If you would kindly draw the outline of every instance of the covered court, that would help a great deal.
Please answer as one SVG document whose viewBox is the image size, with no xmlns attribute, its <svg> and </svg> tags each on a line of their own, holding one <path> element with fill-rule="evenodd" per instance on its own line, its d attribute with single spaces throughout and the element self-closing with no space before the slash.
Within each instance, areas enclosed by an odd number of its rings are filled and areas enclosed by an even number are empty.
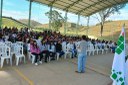
<svg viewBox="0 0 128 85">
<path fill-rule="evenodd" d="M 63 58 L 58 61 L 53 61 L 46 63 L 41 64 L 43 65 L 35 66 L 28 61 L 24 64 L 23 63 L 18 66 L 15 66 L 14 62 L 12 66 L 12 67 L 5 64 L 4 68 L 0 69 L 0 85 L 109 85 L 111 82 L 111 80 L 109 76 L 110 74 L 113 57 L 114 55 L 111 53 L 106 53 L 108 54 L 104 54 L 96 55 L 92 56 L 92 55 L 87 57 L 86 73 L 82 74 L 78 74 L 74 72 L 77 68 L 77 58 L 72 59 L 66 58 L 68 59 L 63 59 Z M 28 26 L 30 29 L 31 15 L 31 11 L 32 3 L 37 3 L 49 6 L 50 8 L 50 12 L 51 12 L 53 7 L 57 8 L 61 10 L 65 11 L 65 17 L 67 20 L 67 13 L 69 12 L 74 13 L 78 15 L 77 27 L 78 27 L 80 19 L 80 16 L 84 16 L 87 17 L 104 9 L 120 4 L 128 2 L 128 0 L 27 0 L 30 2 L 29 7 L 29 17 Z M 2 24 L 2 18 L 3 0 L 1 0 L 0 22 L 0 27 Z M 49 20 L 49 28 L 51 28 L 51 17 Z M 67 21 L 66 21 L 64 26 L 65 30 L 64 32 L 66 33 L 66 29 L 67 25 L 66 24 Z"/>
</svg>

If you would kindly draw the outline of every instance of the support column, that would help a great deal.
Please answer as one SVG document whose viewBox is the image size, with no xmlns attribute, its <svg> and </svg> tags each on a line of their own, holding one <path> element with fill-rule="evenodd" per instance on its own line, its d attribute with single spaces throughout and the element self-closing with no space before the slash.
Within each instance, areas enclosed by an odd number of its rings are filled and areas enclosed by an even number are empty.
<svg viewBox="0 0 128 85">
<path fill-rule="evenodd" d="M 64 29 L 64 34 L 66 34 L 67 26 L 67 10 L 65 13 L 65 18 Z"/>
<path fill-rule="evenodd" d="M 0 12 L 0 26 L 2 29 L 2 18 L 3 6 L 3 0 L 1 0 Z"/>
<path fill-rule="evenodd" d="M 52 29 L 51 22 L 52 24 L 52 8 L 54 7 L 50 6 L 50 10 L 49 21 L 49 29 Z"/>
<path fill-rule="evenodd" d="M 79 24 L 80 18 L 80 14 L 78 14 L 78 19 L 76 27 L 76 34 L 78 35 Z"/>
<path fill-rule="evenodd" d="M 86 35 L 88 35 L 89 25 L 90 16 L 89 18 L 88 16 L 87 23 L 87 28 Z"/>
<path fill-rule="evenodd" d="M 28 26 L 29 30 L 31 26 L 31 12 L 32 4 L 32 0 L 30 0 L 29 7 L 29 15 Z"/>
</svg>

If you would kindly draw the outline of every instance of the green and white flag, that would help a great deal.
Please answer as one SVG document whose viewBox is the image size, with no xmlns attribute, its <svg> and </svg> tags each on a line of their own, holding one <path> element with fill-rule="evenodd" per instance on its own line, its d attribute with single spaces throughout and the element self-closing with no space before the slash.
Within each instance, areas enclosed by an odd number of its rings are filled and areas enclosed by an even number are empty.
<svg viewBox="0 0 128 85">
<path fill-rule="evenodd" d="M 110 78 L 111 76 L 111 78 L 113 81 L 113 85 L 126 85 L 125 82 L 125 32 L 123 27 L 120 35 L 118 39 L 117 45 L 117 49 L 116 47 L 114 58 L 111 73 L 112 71 Z"/>
</svg>

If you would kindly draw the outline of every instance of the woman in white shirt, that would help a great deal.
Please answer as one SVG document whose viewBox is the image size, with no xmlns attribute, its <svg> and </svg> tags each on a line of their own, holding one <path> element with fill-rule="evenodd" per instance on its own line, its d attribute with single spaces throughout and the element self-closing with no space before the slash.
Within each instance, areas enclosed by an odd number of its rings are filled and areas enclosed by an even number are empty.
<svg viewBox="0 0 128 85">
<path fill-rule="evenodd" d="M 53 60 L 55 60 L 55 46 L 52 41 L 51 43 L 50 41 L 50 45 L 49 43 L 48 46 L 49 56 L 52 57 Z"/>
<path fill-rule="evenodd" d="M 73 41 L 71 39 L 67 45 L 68 51 L 72 53 L 72 58 L 73 58 L 75 54 L 75 50 Z"/>
</svg>

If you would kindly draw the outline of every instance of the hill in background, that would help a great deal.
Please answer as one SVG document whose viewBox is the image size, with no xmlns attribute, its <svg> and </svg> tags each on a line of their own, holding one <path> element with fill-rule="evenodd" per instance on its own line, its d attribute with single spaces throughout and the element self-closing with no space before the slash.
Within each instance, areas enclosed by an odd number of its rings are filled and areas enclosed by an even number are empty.
<svg viewBox="0 0 128 85">
<path fill-rule="evenodd" d="M 42 25 L 42 24 L 36 21 L 32 20 L 31 21 L 31 27 L 34 27 Z M 28 24 L 28 19 L 20 19 L 19 21 L 25 24 Z"/>
<path fill-rule="evenodd" d="M 104 26 L 103 35 L 101 38 L 100 31 L 100 25 L 98 24 L 94 26 L 90 26 L 88 30 L 88 35 L 87 32 L 87 26 L 79 26 L 79 29 L 77 29 L 75 24 L 73 23 L 68 22 L 67 25 L 67 30 L 66 34 L 69 35 L 87 35 L 92 38 L 104 39 L 108 40 L 117 41 L 118 37 L 120 34 L 122 28 L 125 23 L 126 35 L 126 39 L 128 43 L 128 20 L 121 20 L 119 21 L 110 21 L 105 23 Z M 48 24 L 44 24 L 39 27 L 41 28 L 48 28 Z M 60 29 L 59 31 L 62 33 L 64 33 L 64 24 Z"/>
<path fill-rule="evenodd" d="M 112 40 L 117 41 L 118 37 L 119 36 L 123 26 L 125 23 L 125 28 L 126 32 L 125 30 L 126 34 L 126 39 L 128 42 L 128 20 L 122 20 L 118 21 L 113 21 L 105 23 L 104 28 L 102 40 L 104 38 L 108 40 Z M 90 27 L 89 33 L 87 34 L 92 35 L 98 38 L 102 38 L 100 36 L 100 25 L 96 25 L 98 26 L 94 26 Z"/>
<path fill-rule="evenodd" d="M 29 26 L 28 25 L 28 20 L 26 19 L 17 20 L 11 17 L 5 17 L 5 15 L 2 19 L 2 24 L 3 22 L 2 26 L 15 27 L 20 28 Z M 32 20 L 31 21 L 31 27 L 33 28 L 37 26 L 42 25 L 42 24 L 36 21 Z"/>
<path fill-rule="evenodd" d="M 20 28 L 28 26 L 27 25 L 23 23 L 22 23 L 19 21 L 10 17 L 3 17 L 2 20 L 2 26 L 15 27 Z"/>
</svg>

